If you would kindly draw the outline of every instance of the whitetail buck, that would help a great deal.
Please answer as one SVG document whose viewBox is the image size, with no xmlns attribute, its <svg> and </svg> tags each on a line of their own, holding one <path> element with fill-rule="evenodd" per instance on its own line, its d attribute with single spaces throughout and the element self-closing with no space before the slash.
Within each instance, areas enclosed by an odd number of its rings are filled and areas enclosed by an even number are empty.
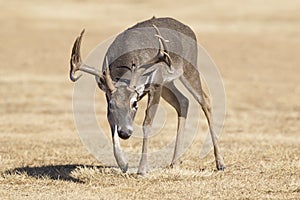
<svg viewBox="0 0 300 200">
<path fill-rule="evenodd" d="M 147 158 L 148 138 L 150 134 L 153 120 L 161 97 L 167 101 L 170 105 L 176 109 L 178 116 L 178 126 L 174 152 L 171 166 L 175 165 L 179 163 L 179 158 L 182 154 L 184 129 L 189 105 L 189 100 L 178 90 L 174 84 L 174 80 L 179 79 L 196 100 L 201 106 L 207 119 L 213 144 L 217 170 L 224 170 L 225 166 L 218 145 L 216 135 L 214 131 L 211 108 L 209 104 L 209 100 L 202 88 L 199 73 L 197 69 L 197 48 L 196 37 L 193 31 L 187 26 L 178 21 L 171 18 L 154 18 L 141 22 L 119 34 L 110 46 L 106 53 L 102 71 L 81 63 L 80 46 L 84 30 L 76 40 L 73 47 L 70 63 L 70 80 L 77 81 L 81 75 L 76 77 L 75 72 L 79 70 L 91 74 L 95 76 L 99 88 L 105 92 L 108 106 L 108 110 L 107 117 L 112 131 L 114 155 L 118 165 L 124 173 L 128 168 L 128 164 L 119 143 L 119 137 L 123 139 L 127 139 L 132 135 L 133 129 L 133 121 L 138 108 L 138 101 L 148 94 L 148 100 L 145 118 L 143 124 L 143 138 L 142 153 L 138 170 L 138 174 L 145 174 L 147 171 Z M 194 43 L 185 43 L 182 36 L 190 38 Z M 190 61 L 186 61 L 181 55 L 188 55 Z M 126 73 L 130 73 L 129 79 L 123 79 Z M 177 50 L 179 52 L 169 51 L 170 47 Z M 144 45 L 153 48 L 143 48 Z M 163 31 L 167 29 L 172 31 Z"/>
</svg>

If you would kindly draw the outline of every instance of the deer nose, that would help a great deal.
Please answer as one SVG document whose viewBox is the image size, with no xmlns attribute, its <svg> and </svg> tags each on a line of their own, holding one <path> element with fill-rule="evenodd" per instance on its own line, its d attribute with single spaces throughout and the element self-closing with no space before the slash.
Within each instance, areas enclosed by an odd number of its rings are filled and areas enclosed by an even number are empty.
<svg viewBox="0 0 300 200">
<path fill-rule="evenodd" d="M 118 129 L 118 134 L 120 138 L 125 140 L 129 138 L 132 134 L 133 131 L 132 128 L 129 128 L 125 127 L 127 128 L 122 128 Z"/>
</svg>

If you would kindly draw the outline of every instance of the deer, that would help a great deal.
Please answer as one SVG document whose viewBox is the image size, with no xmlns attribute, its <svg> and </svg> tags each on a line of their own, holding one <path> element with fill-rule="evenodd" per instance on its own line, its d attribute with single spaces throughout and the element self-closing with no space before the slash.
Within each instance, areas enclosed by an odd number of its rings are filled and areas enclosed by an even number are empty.
<svg viewBox="0 0 300 200">
<path fill-rule="evenodd" d="M 218 144 L 216 134 L 214 130 L 210 100 L 209 96 L 203 90 L 200 78 L 200 74 L 196 67 L 197 63 L 197 42 L 196 35 L 190 27 L 172 18 L 167 17 L 161 18 L 153 18 L 140 22 L 124 31 L 116 37 L 107 50 L 103 64 L 102 71 L 96 68 L 87 65 L 82 62 L 80 50 L 81 42 L 85 29 L 75 40 L 71 53 L 69 78 L 74 82 L 81 78 L 82 74 L 76 76 L 76 72 L 79 71 L 95 76 L 96 84 L 105 94 L 107 102 L 107 117 L 110 127 L 112 135 L 113 151 L 116 161 L 120 169 L 125 173 L 128 169 L 128 164 L 124 153 L 119 142 L 119 138 L 126 140 L 133 134 L 133 123 L 138 107 L 138 103 L 143 97 L 147 96 L 147 107 L 145 110 L 145 116 L 142 127 L 143 132 L 142 151 L 137 173 L 143 175 L 147 173 L 148 147 L 148 142 L 154 117 L 157 110 L 157 106 L 162 98 L 176 110 L 177 114 L 177 132 L 173 157 L 170 166 L 173 167 L 181 163 L 181 156 L 183 149 L 183 141 L 185 125 L 189 106 L 189 99 L 175 86 L 174 81 L 178 79 L 192 95 L 201 107 L 207 120 L 210 133 L 213 145 L 215 160 L 217 169 L 222 171 L 226 169 Z M 183 42 L 183 37 L 187 37 L 195 42 L 189 43 Z M 170 51 L 170 46 L 174 49 L 179 49 L 180 54 Z M 188 55 L 190 62 L 183 58 L 180 53 Z M 172 32 L 164 31 L 166 29 Z"/>
</svg>

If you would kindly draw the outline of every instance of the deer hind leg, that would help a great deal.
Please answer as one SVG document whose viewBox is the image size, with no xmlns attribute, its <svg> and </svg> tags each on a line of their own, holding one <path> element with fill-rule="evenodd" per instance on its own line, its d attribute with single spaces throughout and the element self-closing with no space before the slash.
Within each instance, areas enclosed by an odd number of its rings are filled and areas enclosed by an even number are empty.
<svg viewBox="0 0 300 200">
<path fill-rule="evenodd" d="M 214 132 L 214 128 L 211 108 L 209 98 L 205 93 L 202 88 L 199 73 L 192 65 L 185 65 L 184 73 L 181 77 L 180 79 L 184 85 L 188 90 L 194 97 L 201 106 L 202 109 L 204 113 L 208 123 L 211 136 L 214 149 L 214 154 L 216 162 L 216 166 L 218 170 L 224 170 L 225 166 L 222 155 L 221 155 L 218 144 L 217 139 L 216 133 Z"/>
<path fill-rule="evenodd" d="M 180 158 L 183 152 L 183 141 L 185 125 L 189 104 L 189 100 L 176 88 L 173 82 L 164 86 L 162 92 L 162 96 L 170 105 L 176 109 L 178 116 L 178 120 L 177 133 L 174 151 L 173 158 L 171 163 L 171 167 L 172 167 L 181 163 Z"/>
<path fill-rule="evenodd" d="M 138 169 L 138 174 L 143 175 L 147 173 L 147 167 L 148 153 L 147 155 L 148 147 L 148 139 L 150 132 L 151 134 L 151 129 L 154 117 L 156 113 L 160 99 L 161 93 L 161 87 L 158 87 L 151 89 L 149 93 L 148 94 L 148 100 L 147 107 L 143 124 L 143 136 L 142 153 Z"/>
</svg>

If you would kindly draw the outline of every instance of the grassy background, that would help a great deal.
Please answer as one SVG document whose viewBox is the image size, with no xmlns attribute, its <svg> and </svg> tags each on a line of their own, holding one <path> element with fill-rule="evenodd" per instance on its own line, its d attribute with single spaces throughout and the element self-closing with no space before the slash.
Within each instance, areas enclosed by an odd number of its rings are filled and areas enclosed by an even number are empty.
<svg viewBox="0 0 300 200">
<path fill-rule="evenodd" d="M 300 103 L 299 55 L 300 49 L 300 3 L 293 0 L 252 0 L 247 2 L 230 0 L 222 1 L 193 0 L 188 2 L 160 1 L 141 1 L 131 0 L 119 2 L 115 1 L 77 0 L 57 1 L 19 1 L 15 0 L 7 1 L 0 0 L 0 63 L 0 195 L 1 199 L 159 199 L 284 199 L 296 199 L 300 193 Z M 83 55 L 87 54 L 96 44 L 138 22 L 153 16 L 171 16 L 191 26 L 196 33 L 198 40 L 208 51 L 218 66 L 224 81 L 227 98 L 227 116 L 224 130 L 219 141 L 227 166 L 226 172 L 214 171 L 213 153 L 203 159 L 199 159 L 200 148 L 207 128 L 205 124 L 201 126 L 195 142 L 184 156 L 182 165 L 175 169 L 160 169 L 143 177 L 136 176 L 133 171 L 123 175 L 117 168 L 106 168 L 86 152 L 76 133 L 72 111 L 72 102 L 73 84 L 68 79 L 68 64 L 70 49 L 75 37 L 83 27 L 87 29 L 83 47 Z M 98 117 L 105 122 L 105 106 L 99 106 Z M 103 103 L 103 94 L 99 92 L 98 97 Z M 167 132 L 176 135 L 171 127 Z M 161 136 L 162 141 L 167 140 L 168 136 Z"/>
</svg>

